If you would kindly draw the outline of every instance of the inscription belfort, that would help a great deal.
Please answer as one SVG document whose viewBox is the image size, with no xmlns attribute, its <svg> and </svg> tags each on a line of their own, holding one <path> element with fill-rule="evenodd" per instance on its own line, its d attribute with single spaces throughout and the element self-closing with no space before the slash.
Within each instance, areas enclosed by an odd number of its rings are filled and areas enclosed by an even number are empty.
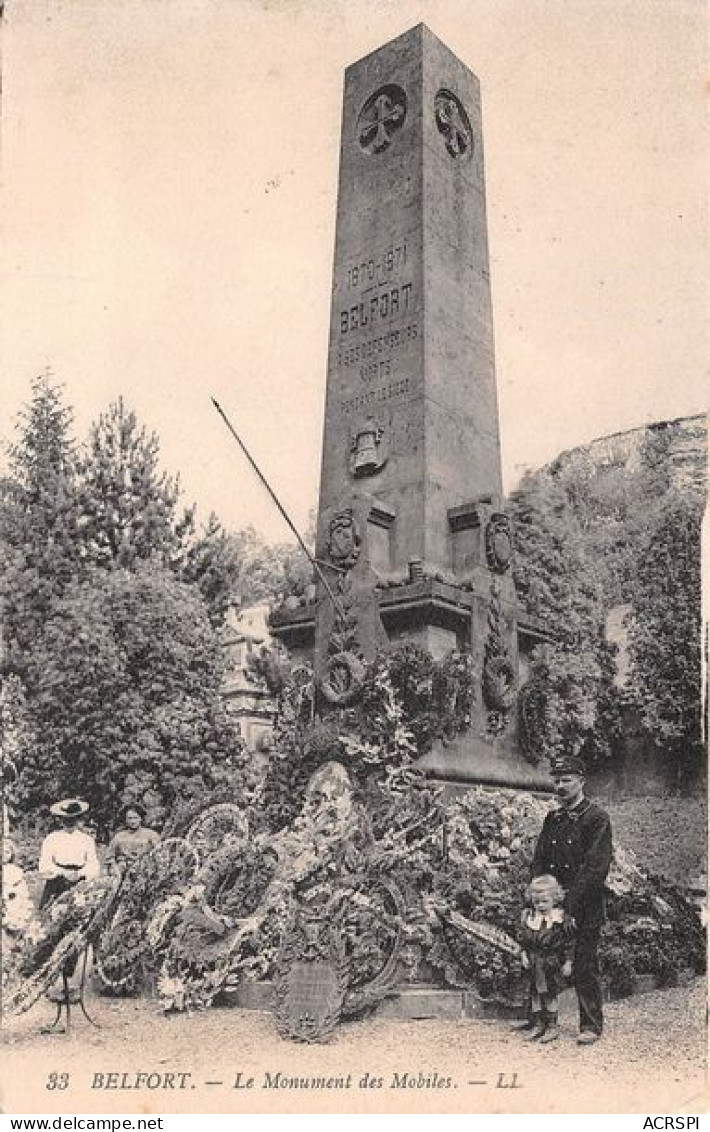
<svg viewBox="0 0 710 1132">
<path fill-rule="evenodd" d="M 352 263 L 346 268 L 344 281 L 345 303 L 339 311 L 337 361 L 345 376 L 356 375 L 367 384 L 397 376 L 397 354 L 415 339 L 419 333 L 413 283 L 405 277 L 411 269 L 410 254 L 406 239 L 385 249 L 380 254 Z M 345 413 L 405 394 L 408 390 L 409 380 L 403 379 L 341 401 Z"/>
<path fill-rule="evenodd" d="M 365 297 L 353 306 L 340 312 L 340 327 L 341 335 L 379 323 L 397 318 L 401 314 L 406 315 L 410 308 L 412 282 L 396 286 L 390 286 L 369 297 Z"/>
</svg>

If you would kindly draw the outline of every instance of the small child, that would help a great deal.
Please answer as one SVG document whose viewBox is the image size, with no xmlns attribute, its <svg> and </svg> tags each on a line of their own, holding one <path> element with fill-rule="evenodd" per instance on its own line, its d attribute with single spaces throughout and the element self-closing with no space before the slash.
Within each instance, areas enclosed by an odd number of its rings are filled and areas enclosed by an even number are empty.
<svg viewBox="0 0 710 1132">
<path fill-rule="evenodd" d="M 574 947 L 574 921 L 562 908 L 564 893 L 556 878 L 550 875 L 535 877 L 528 889 L 530 904 L 522 913 L 520 939 L 523 967 L 529 971 L 531 1012 L 528 1022 L 521 1027 L 527 1030 L 526 1040 L 540 1039 L 541 1043 L 548 1043 L 558 1039 L 560 1032 L 558 1025 L 558 994 L 572 973 L 572 958 Z"/>
</svg>

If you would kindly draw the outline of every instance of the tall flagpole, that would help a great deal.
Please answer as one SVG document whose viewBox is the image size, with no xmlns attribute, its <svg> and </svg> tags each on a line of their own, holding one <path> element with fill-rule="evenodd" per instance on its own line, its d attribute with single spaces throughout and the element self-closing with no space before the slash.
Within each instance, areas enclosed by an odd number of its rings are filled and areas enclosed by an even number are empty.
<svg viewBox="0 0 710 1132">
<path fill-rule="evenodd" d="M 215 398 L 211 397 L 212 403 L 223 420 L 228 430 L 237 442 L 253 469 L 300 545 L 323 585 L 341 622 L 345 622 L 345 614 L 343 609 L 318 562 L 307 548 L 300 534 L 245 445 L 236 431 L 222 408 Z"/>
</svg>

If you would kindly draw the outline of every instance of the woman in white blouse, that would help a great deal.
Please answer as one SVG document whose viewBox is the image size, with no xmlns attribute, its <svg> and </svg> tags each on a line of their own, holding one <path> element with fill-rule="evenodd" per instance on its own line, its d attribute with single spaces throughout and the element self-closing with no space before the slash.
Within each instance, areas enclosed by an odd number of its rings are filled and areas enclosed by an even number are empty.
<svg viewBox="0 0 710 1132">
<path fill-rule="evenodd" d="M 60 820 L 61 828 L 46 836 L 41 844 L 38 871 L 46 879 L 39 905 L 41 909 L 79 881 L 98 877 L 100 870 L 94 838 L 81 828 L 81 820 L 90 807 L 85 801 L 78 799 L 65 799 L 51 806 L 49 812 Z"/>
</svg>

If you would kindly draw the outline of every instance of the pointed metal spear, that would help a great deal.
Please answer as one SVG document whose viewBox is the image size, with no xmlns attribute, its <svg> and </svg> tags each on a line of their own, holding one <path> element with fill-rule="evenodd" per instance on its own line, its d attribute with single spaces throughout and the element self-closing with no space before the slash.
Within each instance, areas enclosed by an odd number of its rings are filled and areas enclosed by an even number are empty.
<svg viewBox="0 0 710 1132">
<path fill-rule="evenodd" d="M 310 552 L 305 544 L 303 539 L 273 490 L 223 410 L 217 400 L 212 395 L 211 399 L 215 408 L 223 420 L 228 430 L 237 442 L 252 468 L 265 488 L 301 547 L 323 585 L 332 603 L 339 621 L 343 623 L 346 619 L 344 611 L 325 575 L 319 563 Z"/>
</svg>

